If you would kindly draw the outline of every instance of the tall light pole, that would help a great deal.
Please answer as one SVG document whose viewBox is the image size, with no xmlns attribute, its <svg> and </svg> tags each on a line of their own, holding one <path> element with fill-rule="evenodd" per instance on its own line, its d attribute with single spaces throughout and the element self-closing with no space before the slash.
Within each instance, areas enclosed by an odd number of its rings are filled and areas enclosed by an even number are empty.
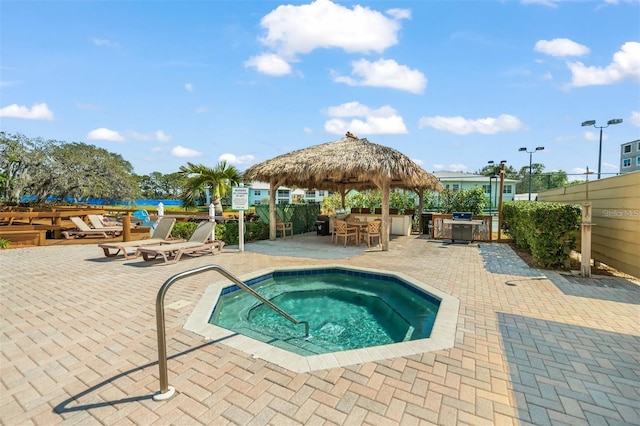
<svg viewBox="0 0 640 426">
<path fill-rule="evenodd" d="M 592 126 L 600 129 L 599 145 L 598 168 L 598 180 L 601 176 L 601 168 L 602 146 L 602 137 L 603 133 L 602 128 L 606 128 L 610 125 L 621 124 L 624 121 L 621 119 L 612 119 L 608 121 L 606 126 L 596 126 L 596 120 L 590 120 L 586 121 L 581 124 L 582 127 L 588 126 Z"/>
<path fill-rule="evenodd" d="M 526 147 L 522 147 L 518 149 L 521 151 L 528 153 L 530 155 L 529 174 L 529 183 L 528 196 L 528 200 L 531 201 L 532 183 L 532 154 L 537 151 L 544 150 L 544 147 L 539 146 L 541 147 L 537 147 L 532 151 L 528 151 Z"/>
</svg>

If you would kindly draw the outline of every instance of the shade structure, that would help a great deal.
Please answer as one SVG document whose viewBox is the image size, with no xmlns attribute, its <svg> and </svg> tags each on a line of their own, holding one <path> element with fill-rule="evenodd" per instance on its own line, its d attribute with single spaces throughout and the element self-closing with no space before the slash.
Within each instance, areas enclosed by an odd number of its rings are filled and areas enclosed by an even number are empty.
<svg viewBox="0 0 640 426">
<path fill-rule="evenodd" d="M 351 189 L 361 190 L 378 188 L 382 190 L 382 236 L 381 240 L 382 250 L 388 250 L 389 240 L 389 192 L 392 187 L 420 191 L 427 189 L 442 191 L 442 186 L 437 178 L 424 170 L 407 156 L 392 148 L 373 143 L 364 138 L 357 138 L 348 132 L 346 137 L 338 140 L 317 145 L 287 153 L 253 166 L 245 171 L 244 176 L 247 181 L 270 182 L 270 238 L 275 240 L 275 191 L 281 186 L 293 186 L 311 189 L 341 191 L 343 195 Z"/>
</svg>

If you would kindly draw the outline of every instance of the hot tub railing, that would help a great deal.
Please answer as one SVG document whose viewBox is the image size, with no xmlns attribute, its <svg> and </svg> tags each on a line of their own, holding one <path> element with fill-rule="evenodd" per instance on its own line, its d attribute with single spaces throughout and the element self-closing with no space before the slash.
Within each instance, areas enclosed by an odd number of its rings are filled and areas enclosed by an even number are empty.
<svg viewBox="0 0 640 426">
<path fill-rule="evenodd" d="M 246 291 L 295 325 L 304 324 L 305 328 L 305 337 L 309 337 L 309 325 L 307 321 L 299 321 L 267 299 L 262 296 L 239 279 L 220 266 L 216 265 L 206 265 L 201 267 L 179 273 L 169 278 L 162 286 L 157 294 L 156 303 L 157 336 L 158 344 L 158 358 L 160 382 L 160 391 L 153 396 L 153 400 L 160 401 L 171 398 L 175 392 L 175 388 L 168 385 L 168 374 L 166 340 L 164 305 L 164 300 L 167 290 L 178 280 L 210 270 L 214 270 L 224 276 L 242 289 Z"/>
</svg>

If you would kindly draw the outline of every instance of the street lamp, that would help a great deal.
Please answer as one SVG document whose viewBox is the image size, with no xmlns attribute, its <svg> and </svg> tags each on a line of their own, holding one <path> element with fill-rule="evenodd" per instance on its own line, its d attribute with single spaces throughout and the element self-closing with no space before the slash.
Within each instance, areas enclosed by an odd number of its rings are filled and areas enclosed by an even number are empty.
<svg viewBox="0 0 640 426">
<path fill-rule="evenodd" d="M 537 151 L 544 150 L 544 147 L 537 147 L 532 151 L 528 151 L 526 147 L 522 147 L 518 150 L 528 153 L 530 155 L 529 176 L 529 185 L 528 196 L 528 200 L 531 201 L 532 181 L 532 154 Z"/>
<path fill-rule="evenodd" d="M 599 146 L 598 169 L 598 180 L 601 176 L 601 168 L 602 146 L 602 133 L 603 135 L 602 129 L 608 127 L 609 125 L 613 125 L 622 123 L 624 121 L 621 119 L 612 119 L 608 121 L 606 126 L 596 126 L 596 120 L 590 120 L 586 121 L 581 124 L 582 127 L 588 126 L 592 126 L 600 129 Z"/>
<path fill-rule="evenodd" d="M 493 167 L 493 175 L 489 176 L 490 182 L 489 189 L 490 211 L 490 215 L 492 215 L 492 208 L 495 204 L 497 207 L 497 201 L 494 199 L 497 198 L 498 188 L 497 189 L 498 180 L 500 172 L 500 165 L 504 164 L 506 164 L 506 160 L 501 160 L 499 165 L 494 164 L 496 163 L 492 160 L 487 163 Z M 492 180 L 496 178 L 496 190 L 494 196 L 493 205 L 492 202 Z"/>
</svg>

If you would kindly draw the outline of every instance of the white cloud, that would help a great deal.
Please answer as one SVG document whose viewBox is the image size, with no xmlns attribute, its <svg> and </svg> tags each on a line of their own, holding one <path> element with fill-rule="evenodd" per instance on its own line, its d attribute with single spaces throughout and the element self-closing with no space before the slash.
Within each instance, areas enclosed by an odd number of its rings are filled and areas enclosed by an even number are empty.
<svg viewBox="0 0 640 426">
<path fill-rule="evenodd" d="M 508 132 L 521 130 L 527 127 L 517 117 L 506 114 L 501 114 L 496 118 L 490 117 L 472 120 L 460 116 L 448 117 L 439 116 L 431 117 L 422 117 L 419 121 L 419 128 L 429 127 L 461 135 L 473 133 L 489 134 L 493 134 L 501 132 Z"/>
<path fill-rule="evenodd" d="M 186 83 L 184 87 L 185 87 L 185 88 L 188 92 L 192 92 L 194 91 L 194 87 L 193 84 L 189 83 Z"/>
<path fill-rule="evenodd" d="M 439 170 L 454 171 L 462 172 L 467 170 L 467 166 L 463 164 L 451 164 L 447 165 L 441 164 L 434 164 L 433 166 L 433 170 L 435 171 Z"/>
<path fill-rule="evenodd" d="M 412 161 L 413 161 L 420 166 L 422 166 L 423 163 L 425 163 L 421 160 L 417 159 L 412 159 Z"/>
<path fill-rule="evenodd" d="M 238 156 L 230 153 L 226 153 L 219 156 L 219 161 L 225 161 L 230 164 L 237 165 L 253 164 L 255 158 L 252 154 L 246 155 L 242 155 Z"/>
<path fill-rule="evenodd" d="M 303 130 L 304 133 L 307 134 L 312 134 L 314 133 L 312 128 L 308 127 L 304 127 Z"/>
<path fill-rule="evenodd" d="M 114 42 L 108 39 L 106 39 L 94 38 L 96 37 L 92 38 L 92 42 L 97 46 L 116 47 L 120 45 L 116 42 Z"/>
<path fill-rule="evenodd" d="M 172 136 L 167 134 L 160 130 L 159 130 L 155 132 L 155 137 L 157 141 L 163 142 L 167 142 L 171 140 L 172 138 Z"/>
<path fill-rule="evenodd" d="M 265 54 L 254 56 L 245 62 L 245 67 L 255 67 L 260 72 L 268 75 L 279 76 L 290 74 L 292 70 L 290 64 L 279 56 L 271 53 L 265 53 Z"/>
<path fill-rule="evenodd" d="M 549 7 L 556 8 L 557 6 L 557 0 L 522 0 L 523 5 L 524 4 L 537 4 Z"/>
<path fill-rule="evenodd" d="M 343 135 L 349 131 L 359 136 L 375 134 L 404 134 L 408 132 L 403 120 L 391 106 L 384 106 L 377 109 L 373 109 L 357 102 L 351 102 L 327 108 L 326 113 L 333 118 L 325 122 L 324 129 L 328 132 L 334 134 Z M 361 117 L 348 120 L 343 119 L 349 117 Z"/>
<path fill-rule="evenodd" d="M 91 131 L 87 134 L 86 138 L 89 140 L 99 140 L 119 142 L 125 141 L 125 138 L 120 135 L 117 131 L 112 130 L 102 127 L 103 128 L 98 128 Z"/>
<path fill-rule="evenodd" d="M 541 40 L 535 43 L 534 50 L 548 55 L 557 57 L 572 56 L 582 56 L 587 54 L 591 51 L 588 47 L 566 38 L 558 38 L 551 40 Z"/>
<path fill-rule="evenodd" d="M 411 93 L 420 94 L 424 92 L 427 84 L 427 80 L 424 74 L 417 70 L 413 70 L 406 66 L 398 64 L 395 60 L 389 60 L 381 59 L 375 62 L 371 62 L 365 59 L 360 59 L 351 63 L 352 67 L 352 73 L 356 78 L 345 76 L 335 76 L 333 81 L 345 83 L 351 86 L 362 86 L 387 87 L 407 91 Z"/>
<path fill-rule="evenodd" d="M 356 5 L 351 9 L 334 3 L 329 0 L 317 0 L 309 4 L 297 6 L 291 5 L 281 5 L 261 19 L 261 25 L 266 31 L 266 35 L 259 40 L 273 50 L 287 57 L 292 57 L 299 53 L 308 53 L 318 48 L 341 48 L 348 52 L 381 52 L 398 42 L 397 34 L 400 29 L 399 20 L 411 15 L 407 12 L 403 13 L 398 9 L 391 9 L 390 14 L 391 18 L 369 8 Z"/>
<path fill-rule="evenodd" d="M 152 141 L 169 142 L 172 138 L 171 136 L 160 130 L 157 131 L 148 133 L 141 133 L 134 131 L 129 131 L 128 133 L 130 137 L 137 140 L 146 141 Z"/>
<path fill-rule="evenodd" d="M 10 81 L 6 80 L 4 81 L 0 81 L 0 88 L 5 87 L 11 87 L 16 86 L 22 83 L 23 82 L 18 80 Z"/>
<path fill-rule="evenodd" d="M 640 111 L 632 111 L 630 118 L 628 120 L 631 124 L 635 126 L 640 127 Z"/>
<path fill-rule="evenodd" d="M 614 170 L 618 169 L 618 165 L 610 163 L 603 162 L 602 164 L 602 168 L 604 168 Z"/>
<path fill-rule="evenodd" d="M 37 120 L 47 120 L 52 121 L 54 118 L 54 114 L 48 107 L 46 103 L 40 103 L 38 104 L 34 104 L 31 109 L 25 106 L 21 106 L 14 104 L 4 107 L 0 109 L 0 117 L 6 117 Z"/>
<path fill-rule="evenodd" d="M 586 66 L 581 62 L 571 62 L 567 64 L 572 73 L 572 80 L 571 85 L 575 87 L 579 87 L 595 85 L 604 85 L 613 84 L 628 79 L 638 82 L 640 82 L 640 42 L 626 42 L 619 51 L 614 54 L 611 63 L 605 67 L 590 66 Z"/>
<path fill-rule="evenodd" d="M 198 151 L 178 145 L 171 150 L 171 154 L 176 157 L 185 158 L 189 158 L 198 157 L 202 156 L 202 153 Z"/>
<path fill-rule="evenodd" d="M 195 110 L 196 113 L 205 113 L 209 111 L 209 108 L 205 106 L 199 106 L 201 107 L 197 107 Z"/>
<path fill-rule="evenodd" d="M 600 135 L 600 133 L 598 132 L 585 131 L 584 134 L 584 139 L 588 141 L 599 141 Z M 603 141 L 607 140 L 608 139 L 608 135 L 607 134 L 603 132 L 603 136 L 602 137 Z"/>
</svg>

